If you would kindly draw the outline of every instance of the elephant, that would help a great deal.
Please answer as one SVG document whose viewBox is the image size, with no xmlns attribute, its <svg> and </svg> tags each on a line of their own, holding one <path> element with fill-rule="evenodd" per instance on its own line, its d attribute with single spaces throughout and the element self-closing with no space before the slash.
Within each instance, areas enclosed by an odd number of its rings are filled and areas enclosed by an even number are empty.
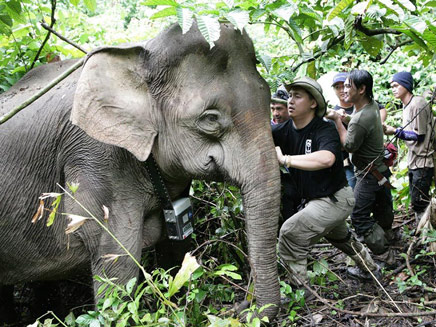
<svg viewBox="0 0 436 327">
<path fill-rule="evenodd" d="M 31 281 L 57 280 L 88 271 L 95 275 L 106 275 L 122 284 L 138 274 L 139 270 L 131 258 L 122 255 L 113 261 L 104 260 L 105 255 L 124 254 L 118 243 L 93 220 L 89 220 L 73 233 L 66 235 L 67 218 L 58 215 L 51 227 L 40 221 L 32 223 L 42 193 L 59 190 L 57 183 L 66 189 L 68 183 L 79 183 L 75 197 L 83 206 L 67 196 L 62 197 L 58 212 L 89 216 L 83 207 L 100 219 L 136 259 L 140 258 L 141 250 L 156 243 L 166 235 L 161 205 L 145 168 L 145 162 L 152 153 L 172 200 L 177 199 L 193 179 L 227 181 L 239 187 L 243 199 L 250 265 L 255 281 L 255 293 L 257 306 L 273 303 L 262 314 L 272 318 L 277 314 L 280 297 L 276 255 L 276 241 L 280 200 L 280 176 L 271 133 L 269 118 L 269 86 L 256 70 L 256 56 L 248 33 L 237 30 L 231 25 L 222 23 L 220 38 L 211 49 L 195 24 L 184 35 L 178 25 L 173 25 L 153 39 L 140 43 L 101 47 L 88 54 L 83 66 L 0 127 L 0 285 L 9 285 Z M 1 115 L 9 111 L 73 64 L 73 60 L 47 64 L 33 69 L 8 91 L 0 95 Z M 109 209 L 109 219 L 103 220 L 103 205 Z M 99 284 L 96 280 L 93 286 L 96 295 Z"/>
</svg>

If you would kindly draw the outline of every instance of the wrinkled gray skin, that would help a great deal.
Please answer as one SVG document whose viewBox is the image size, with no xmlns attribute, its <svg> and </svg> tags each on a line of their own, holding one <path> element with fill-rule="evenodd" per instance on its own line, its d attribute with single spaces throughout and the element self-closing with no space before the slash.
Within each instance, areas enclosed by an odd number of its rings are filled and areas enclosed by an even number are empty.
<svg viewBox="0 0 436 327">
<path fill-rule="evenodd" d="M 129 257 L 123 256 L 115 262 L 106 262 L 101 256 L 124 253 L 114 240 L 93 221 L 88 221 L 68 238 L 64 232 L 67 222 L 65 216 L 58 216 L 53 226 L 47 228 L 44 220 L 32 225 L 31 220 L 38 207 L 38 197 L 42 192 L 60 191 L 55 183 L 65 186 L 68 181 L 81 183 L 76 198 L 97 217 L 103 219 L 102 205 L 110 208 L 108 227 L 138 260 L 143 247 L 153 245 L 163 236 L 164 230 L 158 202 L 144 167 L 144 162 L 152 152 L 162 172 L 172 198 L 176 198 L 190 183 L 192 179 L 227 180 L 239 186 L 243 196 L 250 261 L 256 284 L 257 305 L 280 302 L 275 250 L 280 190 L 279 172 L 269 125 L 269 87 L 255 70 L 255 56 L 251 41 L 231 26 L 222 25 L 221 37 L 211 51 L 195 26 L 184 36 L 176 25 L 147 43 L 98 49 L 90 55 L 84 66 L 16 116 L 0 127 L 0 284 L 14 284 L 29 281 L 62 279 L 90 268 L 93 274 L 119 278 L 119 282 L 125 282 L 138 274 L 138 269 Z M 34 93 L 49 80 L 70 66 L 73 62 L 61 62 L 40 67 L 30 72 L 16 85 L 0 97 L 1 113 L 5 113 Z M 87 216 L 86 212 L 68 197 L 64 197 L 59 211 Z M 271 317 L 276 314 L 277 308 L 273 306 L 263 312 Z"/>
</svg>

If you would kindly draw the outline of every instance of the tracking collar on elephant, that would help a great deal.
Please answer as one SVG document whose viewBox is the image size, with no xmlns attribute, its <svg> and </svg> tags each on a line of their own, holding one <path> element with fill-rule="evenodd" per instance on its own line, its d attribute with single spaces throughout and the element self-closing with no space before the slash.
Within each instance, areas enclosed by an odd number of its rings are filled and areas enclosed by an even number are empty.
<svg viewBox="0 0 436 327">
<path fill-rule="evenodd" d="M 176 240 L 185 240 L 193 231 L 194 222 L 193 219 L 193 212 L 189 197 L 185 197 L 172 201 L 170 197 L 157 164 L 152 154 L 151 153 L 145 163 L 145 166 L 153 186 L 158 196 L 160 202 L 163 207 L 163 212 L 166 224 L 167 232 L 169 239 Z"/>
</svg>

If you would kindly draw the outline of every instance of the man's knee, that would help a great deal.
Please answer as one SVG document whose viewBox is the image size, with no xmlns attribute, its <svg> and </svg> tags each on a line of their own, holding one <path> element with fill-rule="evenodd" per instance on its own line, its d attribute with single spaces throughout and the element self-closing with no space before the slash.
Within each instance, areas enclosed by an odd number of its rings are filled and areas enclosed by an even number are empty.
<svg viewBox="0 0 436 327">
<path fill-rule="evenodd" d="M 283 259 L 288 261 L 302 259 L 306 257 L 309 250 L 310 241 L 310 237 L 304 229 L 304 225 L 300 221 L 299 217 L 294 215 L 294 216 L 288 219 L 281 227 L 279 235 L 278 250 Z"/>
</svg>

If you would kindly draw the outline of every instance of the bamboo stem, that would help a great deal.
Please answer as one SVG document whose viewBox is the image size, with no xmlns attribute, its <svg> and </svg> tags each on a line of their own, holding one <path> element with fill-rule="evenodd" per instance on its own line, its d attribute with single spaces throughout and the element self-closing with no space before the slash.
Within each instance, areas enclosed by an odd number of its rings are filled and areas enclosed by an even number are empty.
<svg viewBox="0 0 436 327">
<path fill-rule="evenodd" d="M 16 114 L 22 110 L 35 101 L 47 92 L 57 84 L 68 76 L 82 65 L 84 60 L 82 59 L 78 61 L 69 68 L 64 72 L 49 83 L 49 84 L 36 94 L 9 112 L 0 117 L 0 125 L 6 122 Z"/>
</svg>

